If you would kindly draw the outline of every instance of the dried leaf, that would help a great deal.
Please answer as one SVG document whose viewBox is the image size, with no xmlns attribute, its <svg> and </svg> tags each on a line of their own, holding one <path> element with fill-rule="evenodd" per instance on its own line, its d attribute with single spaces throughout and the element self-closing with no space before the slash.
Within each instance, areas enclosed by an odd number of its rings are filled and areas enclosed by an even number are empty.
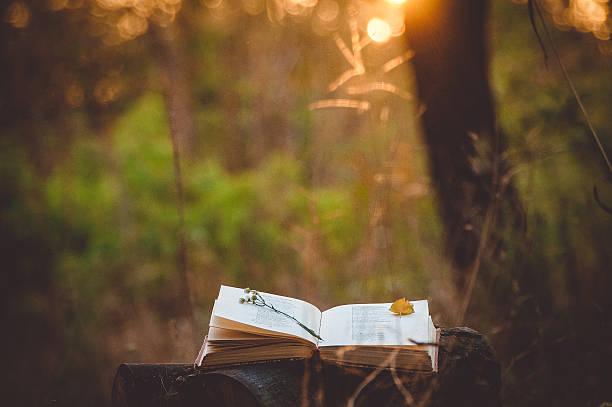
<svg viewBox="0 0 612 407">
<path fill-rule="evenodd" d="M 404 315 L 408 315 L 414 313 L 414 309 L 413 304 L 406 300 L 406 298 L 401 298 L 395 301 L 394 301 L 390 308 L 390 311 L 397 315 L 401 316 Z"/>
</svg>

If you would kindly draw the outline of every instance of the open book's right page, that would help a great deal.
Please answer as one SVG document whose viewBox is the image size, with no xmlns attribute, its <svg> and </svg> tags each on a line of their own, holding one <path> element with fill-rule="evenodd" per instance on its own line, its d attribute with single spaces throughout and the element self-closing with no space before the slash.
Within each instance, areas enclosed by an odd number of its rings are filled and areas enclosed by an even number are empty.
<svg viewBox="0 0 612 407">
<path fill-rule="evenodd" d="M 389 311 L 391 303 L 368 304 L 355 304 L 338 306 L 322 312 L 320 336 L 324 339 L 318 343 L 318 347 L 332 346 L 368 345 L 381 346 L 415 345 L 412 341 L 426 343 L 431 342 L 429 326 L 429 315 L 428 304 L 426 300 L 412 302 L 415 312 L 409 315 L 399 316 Z"/>
</svg>

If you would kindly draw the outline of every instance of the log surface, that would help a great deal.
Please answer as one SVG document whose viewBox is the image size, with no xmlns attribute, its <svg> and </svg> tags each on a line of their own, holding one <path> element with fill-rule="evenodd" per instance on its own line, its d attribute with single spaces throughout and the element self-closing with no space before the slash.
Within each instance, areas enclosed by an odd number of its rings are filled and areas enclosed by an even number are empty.
<svg viewBox="0 0 612 407">
<path fill-rule="evenodd" d="M 256 364 L 202 371 L 197 371 L 189 364 L 122 364 L 118 369 L 114 380 L 112 398 L 114 406 L 240 406 L 244 407 L 257 406 L 273 407 L 292 406 L 404 406 L 408 405 L 429 406 L 500 406 L 500 367 L 484 336 L 473 330 L 462 327 L 458 328 L 445 328 L 441 330 L 439 357 L 439 369 L 438 373 L 392 371 L 388 369 L 364 368 L 349 368 L 319 361 L 316 357 L 311 360 L 286 361 Z"/>
</svg>

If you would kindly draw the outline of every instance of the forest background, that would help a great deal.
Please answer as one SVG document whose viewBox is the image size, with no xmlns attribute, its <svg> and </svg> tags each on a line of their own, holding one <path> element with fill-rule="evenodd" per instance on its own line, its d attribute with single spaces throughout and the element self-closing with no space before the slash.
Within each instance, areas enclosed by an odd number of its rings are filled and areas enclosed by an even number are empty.
<svg viewBox="0 0 612 407">
<path fill-rule="evenodd" d="M 192 361 L 204 335 L 213 301 L 221 283 L 300 297 L 324 308 L 342 303 L 391 301 L 401 296 L 430 300 L 434 322 L 447 326 L 463 324 L 488 336 L 502 364 L 504 405 L 594 405 L 612 401 L 609 370 L 612 365 L 611 216 L 602 206 L 612 203 L 612 187 L 602 158 L 539 21 L 548 64 L 532 25 L 526 1 L 492 0 L 483 33 L 490 55 L 490 81 L 499 128 L 507 145 L 502 155 L 517 202 L 513 226 L 491 223 L 498 237 L 494 249 L 481 253 L 466 282 L 449 251 L 447 227 L 438 208 L 459 197 L 437 195 L 421 120 L 428 107 L 419 101 L 409 35 L 411 27 L 403 21 L 412 1 L 266 0 L 35 0 L 2 2 L 0 30 L 0 217 L 2 348 L 4 399 L 15 405 L 108 405 L 114 371 L 120 362 Z M 539 1 L 557 51 L 607 149 L 611 148 L 612 43 L 608 0 Z M 464 62 L 459 52 L 450 69 L 460 75 Z"/>
</svg>

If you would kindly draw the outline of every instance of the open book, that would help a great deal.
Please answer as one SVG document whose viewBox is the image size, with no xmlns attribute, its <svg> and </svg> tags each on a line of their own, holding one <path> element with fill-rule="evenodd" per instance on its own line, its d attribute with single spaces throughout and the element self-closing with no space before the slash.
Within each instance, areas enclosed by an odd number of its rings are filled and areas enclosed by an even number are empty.
<svg viewBox="0 0 612 407">
<path fill-rule="evenodd" d="M 388 366 L 403 370 L 437 371 L 437 343 L 440 333 L 433 325 L 426 300 L 413 301 L 414 314 L 398 316 L 389 311 L 391 303 L 341 305 L 322 312 L 315 306 L 302 300 L 266 293 L 259 293 L 267 303 L 293 317 L 309 329 L 304 329 L 293 319 L 265 307 L 239 302 L 245 295 L 244 289 L 222 286 L 215 302 L 209 326 L 209 330 L 195 363 L 199 367 L 209 367 L 283 359 L 308 358 L 318 349 L 322 360 L 353 366 Z"/>
</svg>

